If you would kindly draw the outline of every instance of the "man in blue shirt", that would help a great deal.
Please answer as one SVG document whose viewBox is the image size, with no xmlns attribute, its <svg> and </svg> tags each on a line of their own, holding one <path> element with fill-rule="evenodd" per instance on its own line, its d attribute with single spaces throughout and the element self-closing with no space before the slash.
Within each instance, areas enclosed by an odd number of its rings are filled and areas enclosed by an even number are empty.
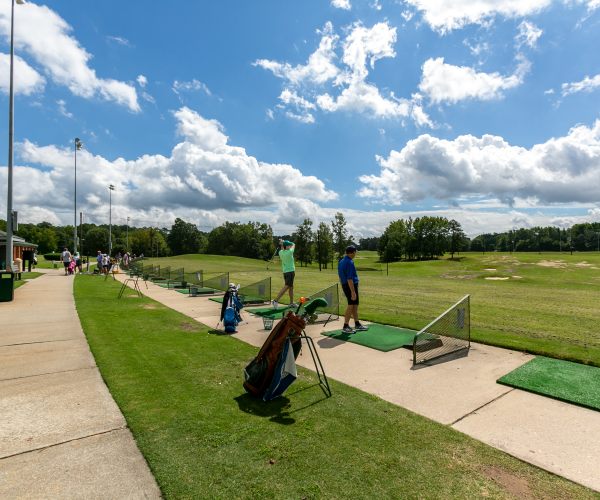
<svg viewBox="0 0 600 500">
<path fill-rule="evenodd" d="M 358 313 L 359 298 L 358 291 L 358 284 L 359 280 L 357 276 L 356 269 L 353 260 L 356 255 L 356 247 L 350 244 L 346 249 L 346 256 L 338 263 L 338 273 L 343 290 L 348 302 L 348 306 L 346 312 L 342 333 L 352 334 L 358 331 L 367 331 L 368 327 L 364 326 L 359 322 Z M 351 316 L 354 318 L 355 328 L 349 327 L 349 321 Z"/>
</svg>

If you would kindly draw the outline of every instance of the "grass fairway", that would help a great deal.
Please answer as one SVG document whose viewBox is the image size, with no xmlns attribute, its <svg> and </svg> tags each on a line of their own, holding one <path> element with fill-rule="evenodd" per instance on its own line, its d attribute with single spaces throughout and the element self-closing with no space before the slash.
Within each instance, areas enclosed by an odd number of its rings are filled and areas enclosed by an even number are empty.
<svg viewBox="0 0 600 500">
<path fill-rule="evenodd" d="M 364 319 L 405 328 L 419 330 L 467 294 L 471 294 L 472 341 L 600 366 L 600 327 L 597 316 L 600 287 L 600 254 L 593 252 L 570 255 L 566 253 L 519 253 L 463 254 L 452 260 L 448 257 L 439 260 L 391 263 L 386 277 L 386 265 L 379 263 L 375 252 L 359 252 L 356 264 L 358 268 L 382 268 L 383 272 L 359 271 L 361 298 L 360 314 Z M 283 285 L 280 263 L 271 264 L 266 272 L 266 262 L 233 257 L 202 255 L 187 255 L 150 261 L 173 268 L 200 269 L 207 271 L 231 271 L 230 280 L 245 285 L 268 276 L 273 276 L 273 296 Z M 337 272 L 330 269 L 319 272 L 318 267 L 302 267 L 296 266 L 296 294 L 308 295 L 338 281 Z M 508 278 L 503 280 L 489 280 L 485 278 Z"/>
<path fill-rule="evenodd" d="M 127 292 L 122 300 L 116 299 L 121 283 L 77 275 L 74 286 L 76 306 L 85 333 L 103 377 L 125 417 L 164 494 L 166 499 L 414 499 L 479 498 L 510 499 L 516 483 L 522 498 L 571 499 L 599 499 L 599 494 L 526 464 L 454 430 L 345 385 L 332 381 L 333 398 L 326 398 L 309 371 L 299 368 L 299 378 L 285 396 L 267 404 L 248 397 L 242 387 L 243 369 L 258 349 L 226 335 L 208 335 L 208 328 L 148 298 L 138 298 Z"/>
</svg>

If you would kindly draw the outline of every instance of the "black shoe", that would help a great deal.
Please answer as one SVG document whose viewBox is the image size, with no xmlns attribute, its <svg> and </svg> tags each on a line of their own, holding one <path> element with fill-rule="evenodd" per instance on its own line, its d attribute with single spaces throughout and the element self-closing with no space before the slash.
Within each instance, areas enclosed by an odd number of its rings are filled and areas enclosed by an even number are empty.
<svg viewBox="0 0 600 500">
<path fill-rule="evenodd" d="M 350 326 L 346 326 L 342 329 L 342 333 L 347 334 L 352 334 L 356 333 L 356 330 L 350 327 Z"/>
</svg>

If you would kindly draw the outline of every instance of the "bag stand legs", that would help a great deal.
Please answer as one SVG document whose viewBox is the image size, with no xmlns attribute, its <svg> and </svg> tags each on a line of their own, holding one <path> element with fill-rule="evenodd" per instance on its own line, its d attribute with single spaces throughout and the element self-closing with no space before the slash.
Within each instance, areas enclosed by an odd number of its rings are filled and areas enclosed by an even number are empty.
<svg viewBox="0 0 600 500">
<path fill-rule="evenodd" d="M 133 282 L 134 284 L 134 288 L 133 286 L 134 291 L 136 291 L 138 295 L 138 297 L 144 297 L 139 287 L 137 279 L 129 278 L 124 281 L 121 288 L 119 293 L 118 296 L 119 300 L 122 296 L 124 291 L 127 287 L 128 282 Z"/>
<path fill-rule="evenodd" d="M 315 366 L 315 370 L 317 374 L 320 383 L 329 394 L 329 397 L 332 397 L 332 393 L 323 367 L 319 356 L 315 346 L 312 338 L 306 335 L 305 331 L 301 336 L 296 336 L 286 337 L 289 339 L 300 339 L 301 343 L 304 338 L 307 344 Z"/>
</svg>

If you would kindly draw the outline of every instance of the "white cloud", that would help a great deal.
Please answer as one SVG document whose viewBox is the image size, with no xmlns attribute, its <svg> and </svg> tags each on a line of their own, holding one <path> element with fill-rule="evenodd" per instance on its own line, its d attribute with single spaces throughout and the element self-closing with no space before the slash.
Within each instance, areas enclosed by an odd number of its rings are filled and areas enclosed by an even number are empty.
<svg viewBox="0 0 600 500">
<path fill-rule="evenodd" d="M 73 116 L 72 113 L 66 111 L 66 102 L 63 100 L 59 100 L 55 102 L 58 104 L 59 108 L 59 112 L 63 115 L 70 118 L 71 117 Z"/>
<path fill-rule="evenodd" d="M 307 82 L 311 82 L 317 84 L 322 84 L 338 75 L 339 70 L 332 61 L 336 58 L 334 50 L 339 38 L 333 31 L 333 25 L 328 21 L 322 31 L 316 31 L 322 34 L 321 41 L 316 51 L 310 55 L 306 65 L 297 65 L 293 67 L 288 63 L 281 63 L 264 59 L 258 60 L 253 63 L 254 66 L 259 66 L 271 71 L 278 77 L 288 80 L 291 85 L 298 85 Z"/>
<path fill-rule="evenodd" d="M 125 38 L 121 37 L 107 36 L 107 39 L 113 41 L 117 42 L 118 44 L 123 45 L 128 47 L 132 47 L 132 46 L 129 41 Z"/>
<path fill-rule="evenodd" d="M 274 114 L 272 110 L 271 109 L 267 109 L 266 113 L 267 113 L 268 118 L 271 118 L 269 119 L 274 120 Z"/>
<path fill-rule="evenodd" d="M 592 217 L 594 221 L 600 221 L 600 208 L 596 208 L 588 210 L 588 214 Z"/>
<path fill-rule="evenodd" d="M 19 56 L 15 54 L 14 59 L 14 90 L 15 94 L 31 95 L 33 93 L 43 92 L 45 87 L 46 81 L 44 77 L 39 74 L 36 70 L 31 67 Z M 0 53 L 0 90 L 8 95 L 10 89 L 10 54 Z"/>
<path fill-rule="evenodd" d="M 340 8 L 342 9 L 349 10 L 351 9 L 351 5 L 349 0 L 331 0 L 331 5 L 336 8 Z"/>
<path fill-rule="evenodd" d="M 145 76 L 141 75 L 139 75 L 136 80 L 141 87 L 143 88 L 145 87 L 147 83 L 147 79 Z"/>
<path fill-rule="evenodd" d="M 518 18 L 537 13 L 551 5 L 552 0 L 404 0 L 409 4 L 422 12 L 424 21 L 434 30 L 444 34 L 455 29 L 460 29 L 470 24 L 478 24 L 482 25 L 499 15 L 506 18 Z"/>
<path fill-rule="evenodd" d="M 600 85 L 600 74 L 590 79 L 587 75 L 583 80 L 579 82 L 565 83 L 562 84 L 562 95 L 564 96 L 578 92 L 591 92 L 597 89 Z"/>
<path fill-rule="evenodd" d="M 544 94 L 554 94 L 554 90 L 552 89 L 548 89 L 550 90 L 544 91 Z"/>
<path fill-rule="evenodd" d="M 294 119 L 302 123 L 313 123 L 316 121 L 311 113 L 304 113 L 300 115 L 294 113 L 287 110 L 286 115 L 288 117 Z"/>
<path fill-rule="evenodd" d="M 578 222 L 577 218 L 569 217 L 555 217 L 550 219 L 550 225 L 557 226 L 561 228 L 568 228 L 572 226 Z M 593 217 L 593 210 L 589 210 L 588 213 Z"/>
<path fill-rule="evenodd" d="M 141 95 L 142 98 L 149 102 L 153 104 L 155 104 L 155 100 L 152 96 L 145 92 L 142 92 Z"/>
<path fill-rule="evenodd" d="M 47 76 L 56 84 L 67 86 L 74 95 L 86 98 L 100 97 L 127 107 L 133 112 L 140 112 L 135 88 L 123 82 L 111 79 L 103 79 L 97 78 L 95 71 L 87 66 L 88 60 L 92 57 L 79 43 L 75 38 L 68 35 L 73 29 L 58 14 L 47 7 L 29 2 L 18 6 L 19 15 L 15 16 L 15 32 L 20 33 L 15 39 L 16 47 L 29 53 L 44 70 Z M 0 33 L 8 39 L 10 35 L 10 2 L 1 2 L 0 7 Z"/>
<path fill-rule="evenodd" d="M 378 0 L 373 0 L 373 3 L 369 4 L 371 8 L 378 10 L 381 10 L 382 7 L 381 6 L 378 2 Z"/>
<path fill-rule="evenodd" d="M 517 228 L 530 228 L 534 226 L 534 222 L 532 218 L 528 215 L 524 213 L 513 210 L 509 212 L 510 217 L 509 220 L 510 225 Z"/>
<path fill-rule="evenodd" d="M 523 21 L 519 26 L 519 34 L 515 36 L 516 46 L 519 50 L 523 44 L 527 44 L 531 48 L 536 48 L 538 38 L 543 34 L 543 30 L 537 28 L 534 24 L 527 21 Z"/>
<path fill-rule="evenodd" d="M 480 53 L 485 52 L 489 50 L 489 46 L 487 42 L 481 43 L 474 46 L 473 46 L 469 43 L 468 39 L 464 39 L 466 40 L 463 40 L 463 44 L 467 46 L 471 51 L 471 52 L 474 56 L 478 56 Z"/>
<path fill-rule="evenodd" d="M 212 95 L 210 91 L 206 85 L 199 81 L 194 79 L 190 82 L 179 82 L 175 80 L 173 88 L 174 92 L 178 94 L 183 91 L 190 91 L 201 90 L 205 91 L 207 95 L 211 96 Z"/>
<path fill-rule="evenodd" d="M 308 101 L 302 97 L 298 96 L 296 91 L 290 91 L 289 89 L 285 89 L 279 97 L 279 99 L 286 104 L 291 104 L 295 105 L 297 109 L 316 109 L 316 105 Z"/>
<path fill-rule="evenodd" d="M 253 220 L 263 220 L 288 202 L 307 204 L 335 200 L 339 196 L 316 177 L 303 175 L 299 170 L 289 165 L 263 163 L 248 155 L 243 148 L 228 145 L 221 124 L 215 120 L 209 120 L 184 107 L 173 113 L 178 121 L 177 134 L 184 136 L 184 141 L 176 145 L 169 157 L 158 155 L 145 155 L 135 160 L 118 159 L 110 161 L 85 149 L 78 153 L 78 206 L 91 220 L 95 215 L 104 216 L 108 211 L 108 196 L 105 187 L 110 180 L 116 187 L 112 198 L 114 218 L 133 216 L 148 220 L 155 220 L 159 217 L 185 216 L 214 221 L 233 220 L 240 220 L 236 214 L 253 214 Z M 22 210 L 42 205 L 58 217 L 72 210 L 72 147 L 39 146 L 26 140 L 17 144 L 17 152 L 22 164 L 39 164 L 44 170 L 30 166 L 16 166 L 14 174 L 15 206 Z M 0 183 L 6 183 L 7 168 L 0 166 Z M 0 204 L 6 203 L 5 193 L 0 192 Z"/>
<path fill-rule="evenodd" d="M 479 72 L 469 67 L 460 67 L 444 63 L 444 58 L 430 59 L 422 66 L 423 72 L 419 88 L 433 103 L 455 103 L 461 100 L 470 99 L 478 99 L 485 100 L 503 98 L 502 90 L 515 87 L 523 83 L 524 75 L 529 71 L 530 63 L 522 56 L 516 56 L 521 60 L 514 74 L 507 77 L 501 76 L 498 72 L 490 73 Z"/>
<path fill-rule="evenodd" d="M 581 203 L 596 203 L 600 198 L 600 186 L 596 181 L 600 174 L 600 119 L 591 128 L 581 125 L 572 128 L 566 137 L 553 138 L 528 150 L 524 148 L 510 145 L 500 137 L 485 135 L 480 139 L 470 135 L 460 136 L 452 141 L 438 139 L 426 134 L 408 142 L 401 152 L 392 151 L 388 158 L 377 157 L 381 170 L 380 175 L 365 175 L 359 178 L 364 185 L 357 194 L 362 197 L 397 205 L 406 202 L 418 202 L 428 198 L 443 200 L 452 200 L 458 197 L 493 196 L 508 205 L 513 205 L 516 198 L 530 200 L 531 204 L 542 203 L 555 204 L 576 202 Z"/>
</svg>

